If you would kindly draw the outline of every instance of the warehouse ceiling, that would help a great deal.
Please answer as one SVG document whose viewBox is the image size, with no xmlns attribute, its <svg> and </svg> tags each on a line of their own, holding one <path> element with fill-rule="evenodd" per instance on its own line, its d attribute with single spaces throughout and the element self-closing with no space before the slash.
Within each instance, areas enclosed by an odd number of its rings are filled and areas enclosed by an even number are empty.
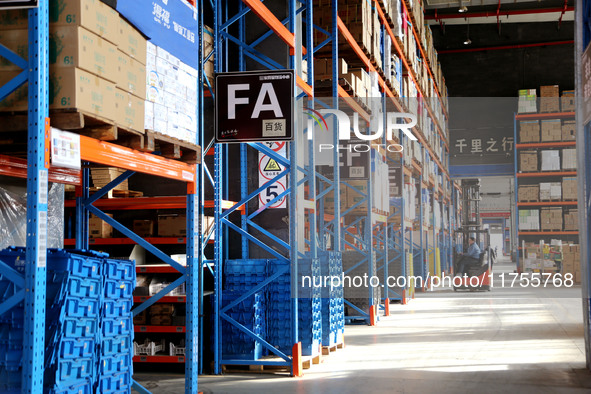
<svg viewBox="0 0 591 394">
<path fill-rule="evenodd" d="M 468 24 L 500 23 L 549 22 L 570 21 L 574 20 L 574 0 L 543 0 L 539 1 L 523 0 L 515 0 L 511 1 L 503 0 L 461 0 L 456 1 L 442 0 L 426 0 L 425 12 L 426 18 L 431 25 L 435 24 L 458 25 Z M 465 6 L 464 12 L 459 11 Z"/>
</svg>

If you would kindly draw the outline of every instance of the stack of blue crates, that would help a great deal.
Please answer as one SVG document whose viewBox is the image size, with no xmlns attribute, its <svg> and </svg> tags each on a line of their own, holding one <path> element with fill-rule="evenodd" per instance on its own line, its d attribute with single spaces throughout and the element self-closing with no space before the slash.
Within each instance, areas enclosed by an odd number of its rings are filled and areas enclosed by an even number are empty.
<svg viewBox="0 0 591 394">
<path fill-rule="evenodd" d="M 287 271 L 281 275 L 267 286 L 267 300 L 268 304 L 267 311 L 267 341 L 271 344 L 275 346 L 281 351 L 290 355 L 293 344 L 291 330 L 291 283 L 290 278 L 289 261 L 275 260 L 268 260 L 268 277 L 272 276 L 283 269 L 287 268 Z"/>
<path fill-rule="evenodd" d="M 103 272 L 103 299 L 101 311 L 100 343 L 99 350 L 98 370 L 99 378 L 97 384 L 99 393 L 131 392 L 133 368 L 132 362 L 133 356 L 133 317 L 131 311 L 133 304 L 133 293 L 136 282 L 135 266 L 133 261 L 108 259 L 104 261 Z"/>
<path fill-rule="evenodd" d="M 233 302 L 266 278 L 266 260 L 254 259 L 247 260 L 230 260 L 225 263 L 225 287 L 233 290 L 223 292 L 222 303 L 223 308 Z M 222 319 L 222 334 L 223 342 L 222 353 L 224 359 L 259 359 L 263 354 L 262 342 L 254 340 L 228 321 Z M 266 311 L 266 298 L 263 290 L 255 293 L 227 311 L 227 315 L 241 324 L 263 339 L 266 335 L 266 327 L 265 323 Z"/>
<path fill-rule="evenodd" d="M 10 310 L 0 316 L 0 393 L 21 393 L 22 358 L 24 322 L 24 308 L 22 302 Z M 0 260 L 9 265 L 12 269 L 24 275 L 24 262 L 25 255 L 23 249 L 7 249 L 0 252 Z M 14 284 L 3 275 L 3 270 L 0 270 L 0 304 L 15 294 L 16 290 Z"/>
<path fill-rule="evenodd" d="M 301 296 L 298 300 L 298 329 L 299 333 L 298 337 L 302 345 L 302 355 L 307 356 L 316 356 L 321 352 L 322 332 L 322 312 L 321 287 L 314 286 L 310 289 L 302 289 Z M 298 277 L 306 276 L 312 278 L 316 278 L 320 279 L 321 272 L 319 259 L 307 259 L 299 259 L 298 270 Z M 319 283 L 313 280 L 312 283 Z"/>
<path fill-rule="evenodd" d="M 322 298 L 322 345 L 330 347 L 343 343 L 344 325 L 344 303 L 342 282 L 339 286 L 334 286 L 334 288 L 323 289 Z M 326 276 L 342 278 L 342 258 L 340 252 L 328 251 L 321 251 L 319 255 L 322 277 Z M 339 283 L 334 282 L 335 285 Z"/>
<path fill-rule="evenodd" d="M 131 314 L 132 294 L 135 283 L 134 262 L 108 259 L 106 254 L 86 251 L 71 252 L 58 249 L 48 249 L 47 266 L 45 356 L 44 392 L 53 394 L 72 393 L 83 394 L 119 392 L 131 392 L 132 354 L 133 327 Z M 0 393 L 21 392 L 21 364 L 23 345 L 24 310 L 21 303 L 0 317 Z M 25 248 L 8 248 L 0 252 L 0 259 L 19 272 L 24 273 Z M 14 285 L 0 274 L 0 301 L 14 293 Z"/>
<path fill-rule="evenodd" d="M 45 383 L 51 393 L 65 393 L 73 391 L 72 387 L 77 387 L 77 392 L 92 393 L 96 379 L 95 357 L 98 340 L 98 325 L 102 293 L 102 282 L 101 278 L 103 261 L 105 255 L 91 252 L 70 253 L 62 250 L 48 250 L 47 277 L 46 342 L 45 365 Z"/>
</svg>

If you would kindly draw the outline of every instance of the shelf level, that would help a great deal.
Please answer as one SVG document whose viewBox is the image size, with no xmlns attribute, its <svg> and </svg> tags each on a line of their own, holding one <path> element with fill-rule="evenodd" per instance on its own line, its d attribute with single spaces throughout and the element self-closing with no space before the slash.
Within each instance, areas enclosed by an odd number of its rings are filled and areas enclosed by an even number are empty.
<svg viewBox="0 0 591 394">
<path fill-rule="evenodd" d="M 580 233 L 577 231 L 519 231 L 518 234 L 521 235 L 577 235 Z"/>
<path fill-rule="evenodd" d="M 186 326 L 165 326 L 143 325 L 135 325 L 134 328 L 134 332 L 139 333 L 186 333 Z"/>
<path fill-rule="evenodd" d="M 561 142 L 551 142 L 529 143 L 520 143 L 515 145 L 515 149 L 520 149 L 543 148 L 554 148 L 576 146 L 576 141 L 563 141 Z"/>
<path fill-rule="evenodd" d="M 133 357 L 133 362 L 152 363 L 185 363 L 185 356 L 171 356 L 163 355 L 147 356 L 141 355 Z"/>
<path fill-rule="evenodd" d="M 517 205 L 518 206 L 532 207 L 537 206 L 577 206 L 579 202 L 575 201 L 551 201 L 549 202 L 518 202 Z"/>
<path fill-rule="evenodd" d="M 134 240 L 127 238 L 92 238 L 88 241 L 90 245 L 132 245 L 137 243 Z M 156 245 L 184 245 L 186 242 L 186 238 L 182 237 L 146 237 L 145 240 L 151 244 Z M 69 246 L 73 246 L 77 243 L 75 239 L 64 239 L 64 245 Z"/>
<path fill-rule="evenodd" d="M 517 178 L 538 177 L 564 176 L 576 176 L 578 172 L 574 171 L 548 171 L 544 172 L 532 172 L 518 173 L 516 174 Z"/>
<path fill-rule="evenodd" d="M 514 115 L 516 120 L 536 120 L 545 119 L 568 118 L 575 118 L 575 112 L 558 112 L 556 113 L 541 113 L 521 114 Z"/>
<path fill-rule="evenodd" d="M 158 196 L 156 197 L 119 198 L 106 198 L 100 199 L 92 205 L 103 210 L 122 210 L 177 209 L 186 209 L 187 196 Z M 222 201 L 222 209 L 228 209 L 237 204 L 232 201 Z M 69 208 L 73 208 L 77 205 L 75 200 L 65 200 L 65 207 Z M 204 208 L 214 208 L 214 201 L 208 200 L 204 202 Z M 244 205 L 237 210 L 244 211 Z"/>
</svg>

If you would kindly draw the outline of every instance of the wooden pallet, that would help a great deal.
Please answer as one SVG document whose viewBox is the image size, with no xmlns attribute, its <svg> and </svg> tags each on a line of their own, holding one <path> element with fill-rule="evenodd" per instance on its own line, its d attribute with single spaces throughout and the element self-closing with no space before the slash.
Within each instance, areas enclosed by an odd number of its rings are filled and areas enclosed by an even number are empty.
<svg viewBox="0 0 591 394">
<path fill-rule="evenodd" d="M 143 197 L 143 192 L 139 191 L 125 190 L 111 190 L 102 198 L 134 198 Z M 76 199 L 75 191 L 66 191 L 65 198 L 71 200 Z M 89 187 L 90 196 L 101 189 L 97 187 Z"/>
<path fill-rule="evenodd" d="M 519 200 L 519 202 L 539 202 L 541 201 L 537 199 L 535 200 L 527 200 L 523 199 L 525 200 Z"/>
<path fill-rule="evenodd" d="M 197 164 L 201 163 L 201 146 L 185 141 L 151 130 L 146 130 L 145 133 L 146 149 L 152 151 L 159 150 L 164 157 L 180 160 L 192 164 Z"/>
</svg>

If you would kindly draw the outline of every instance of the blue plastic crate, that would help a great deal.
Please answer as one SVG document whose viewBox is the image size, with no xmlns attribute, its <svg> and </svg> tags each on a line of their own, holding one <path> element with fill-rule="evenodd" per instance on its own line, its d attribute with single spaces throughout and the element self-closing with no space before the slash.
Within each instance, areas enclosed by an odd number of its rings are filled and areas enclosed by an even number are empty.
<svg viewBox="0 0 591 394">
<path fill-rule="evenodd" d="M 87 319 L 65 318 L 61 327 L 61 331 L 64 336 L 70 338 L 87 338 L 91 337 L 94 338 L 98 334 L 99 323 L 97 319 Z"/>
<path fill-rule="evenodd" d="M 49 394 L 94 394 L 92 381 L 86 378 L 85 380 L 69 382 L 64 384 L 56 385 L 49 389 Z"/>
<path fill-rule="evenodd" d="M 66 292 L 70 295 L 78 297 L 93 298 L 100 298 L 102 291 L 102 284 L 100 279 L 82 278 L 72 275 L 68 277 L 65 284 L 66 288 Z"/>
<path fill-rule="evenodd" d="M 109 337 L 126 336 L 131 336 L 133 329 L 133 323 L 131 317 L 120 317 L 118 318 L 106 318 L 102 319 L 102 333 L 103 337 Z"/>
<path fill-rule="evenodd" d="M 122 280 L 105 279 L 104 284 L 104 297 L 117 300 L 120 299 L 131 299 L 135 285 L 135 283 L 133 282 Z"/>
<path fill-rule="evenodd" d="M 103 304 L 102 313 L 102 317 L 108 317 L 112 318 L 129 315 L 131 314 L 131 310 L 133 303 L 131 299 L 127 300 L 118 300 L 104 299 Z"/>
<path fill-rule="evenodd" d="M 132 343 L 132 336 L 121 336 L 119 337 L 111 337 L 103 338 L 100 347 L 101 351 L 101 355 L 105 356 L 109 356 L 124 353 L 131 353 L 133 348 Z"/>
<path fill-rule="evenodd" d="M 98 392 L 103 394 L 108 393 L 116 393 L 131 392 L 131 373 L 127 372 L 104 376 L 101 376 L 98 381 Z"/>
<path fill-rule="evenodd" d="M 22 345 L 18 348 L 11 348 L 8 346 L 3 346 L 0 348 L 2 352 L 0 355 L 0 363 L 7 371 L 11 372 L 18 371 L 22 364 L 22 356 L 23 350 Z"/>
<path fill-rule="evenodd" d="M 58 353 L 60 358 L 68 359 L 73 358 L 88 358 L 93 357 L 95 350 L 96 341 L 92 338 L 84 338 L 80 339 L 68 338 L 61 338 L 59 342 L 59 351 Z"/>
<path fill-rule="evenodd" d="M 0 366 L 0 393 L 6 394 L 10 394 L 15 393 L 21 394 L 22 380 L 22 371 L 19 369 L 14 371 L 10 371 Z"/>
<path fill-rule="evenodd" d="M 123 260 L 105 259 L 104 266 L 104 277 L 109 279 L 120 280 L 124 280 L 130 282 L 135 282 L 136 278 L 135 267 L 135 262 L 128 260 Z"/>
<path fill-rule="evenodd" d="M 97 318 L 99 315 L 100 299 L 94 299 L 82 298 L 71 296 L 67 296 L 63 299 L 58 301 L 51 306 L 51 308 L 46 311 L 49 318 L 52 319 L 63 317 L 64 318 L 70 317 L 87 318 Z"/>
<path fill-rule="evenodd" d="M 104 356 L 100 358 L 99 363 L 99 372 L 100 376 L 110 375 L 112 374 L 131 371 L 132 369 L 132 355 L 131 351 L 126 353 L 118 354 L 111 356 Z"/>
<path fill-rule="evenodd" d="M 103 259 L 106 255 L 104 253 L 88 251 L 77 251 L 74 253 L 59 249 L 48 249 L 48 258 L 47 269 L 53 271 L 67 271 L 76 276 L 84 278 L 101 278 L 102 271 Z"/>
<path fill-rule="evenodd" d="M 93 358 L 79 358 L 77 359 L 63 359 L 57 360 L 57 362 L 52 368 L 56 371 L 55 375 L 56 379 L 55 378 L 56 385 L 60 385 L 62 382 L 64 386 L 73 381 L 85 379 L 92 379 L 94 372 L 94 363 Z"/>
</svg>

